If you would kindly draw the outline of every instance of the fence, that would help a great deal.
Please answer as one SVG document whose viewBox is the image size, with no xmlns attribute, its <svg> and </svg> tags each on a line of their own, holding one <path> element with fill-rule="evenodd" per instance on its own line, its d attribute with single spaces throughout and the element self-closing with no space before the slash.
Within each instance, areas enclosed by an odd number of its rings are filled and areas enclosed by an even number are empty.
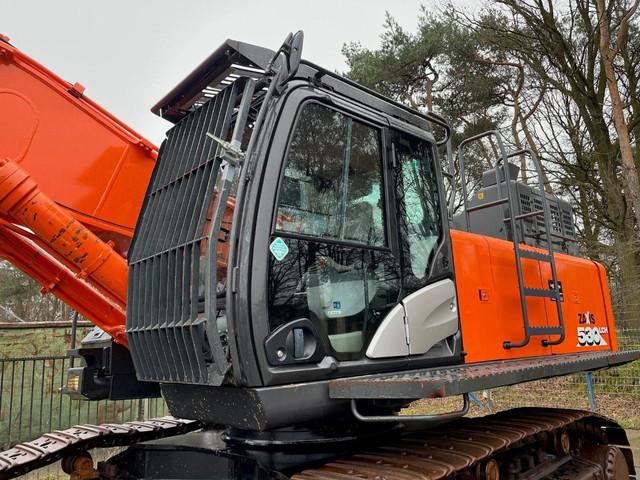
<svg viewBox="0 0 640 480">
<path fill-rule="evenodd" d="M 585 373 L 496 389 L 491 392 L 489 405 L 493 411 L 528 406 L 588 409 L 592 407 L 589 400 L 587 383 Z M 595 372 L 591 375 L 595 402 L 595 411 L 616 420 L 625 428 L 640 429 L 640 361 L 612 369 Z M 621 350 L 640 349 L 640 328 L 619 328 L 618 335 Z"/>
<path fill-rule="evenodd" d="M 151 399 L 116 401 L 86 401 L 73 399 L 59 390 L 66 384 L 67 370 L 75 359 L 62 355 L 47 356 L 25 357 L 0 359 L 0 450 L 6 449 L 18 442 L 32 439 L 43 433 L 55 430 L 64 429 L 76 424 L 87 423 L 120 423 L 133 420 L 140 420 L 169 414 L 162 399 Z"/>
</svg>

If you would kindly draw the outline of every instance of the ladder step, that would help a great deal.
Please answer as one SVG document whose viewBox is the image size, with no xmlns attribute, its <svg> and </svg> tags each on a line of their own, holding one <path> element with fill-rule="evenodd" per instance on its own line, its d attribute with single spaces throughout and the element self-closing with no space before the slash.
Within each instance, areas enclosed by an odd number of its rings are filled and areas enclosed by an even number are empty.
<svg viewBox="0 0 640 480">
<path fill-rule="evenodd" d="M 563 331 L 562 327 L 556 326 L 558 327 L 530 327 L 529 331 L 531 335 L 560 335 Z"/>
<path fill-rule="evenodd" d="M 521 249 L 520 252 L 521 257 L 523 257 L 547 262 L 551 262 L 552 257 L 550 256 L 552 255 L 536 252 L 529 250 L 525 250 Z"/>
<path fill-rule="evenodd" d="M 540 297 L 556 298 L 556 293 L 552 290 L 537 288 L 523 288 L 525 296 Z"/>
</svg>

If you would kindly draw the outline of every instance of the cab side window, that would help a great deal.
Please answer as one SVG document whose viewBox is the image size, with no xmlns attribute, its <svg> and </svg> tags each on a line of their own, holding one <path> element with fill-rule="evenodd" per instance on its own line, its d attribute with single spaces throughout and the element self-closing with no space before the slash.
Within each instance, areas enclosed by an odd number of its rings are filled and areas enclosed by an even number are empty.
<svg viewBox="0 0 640 480">
<path fill-rule="evenodd" d="M 423 140 L 405 135 L 398 134 L 394 147 L 394 153 L 396 157 L 396 192 L 401 252 L 404 264 L 408 267 L 405 271 L 405 293 L 410 293 L 426 285 L 433 257 L 442 237 L 442 224 L 440 202 L 433 150 L 431 145 Z"/>
</svg>

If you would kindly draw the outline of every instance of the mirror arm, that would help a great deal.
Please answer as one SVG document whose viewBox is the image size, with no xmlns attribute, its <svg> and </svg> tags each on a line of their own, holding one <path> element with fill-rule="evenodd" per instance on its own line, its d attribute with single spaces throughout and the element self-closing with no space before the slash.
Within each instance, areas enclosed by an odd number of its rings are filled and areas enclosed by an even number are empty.
<svg viewBox="0 0 640 480">
<path fill-rule="evenodd" d="M 265 71 L 265 76 L 269 77 L 273 77 L 273 81 L 277 82 L 279 91 L 281 86 L 293 78 L 297 72 L 300 62 L 302 48 L 304 36 L 301 30 L 295 34 L 289 33 L 283 43 L 266 66 Z M 275 65 L 281 55 L 284 55 L 284 65 L 275 71 Z M 292 63 L 292 54 L 295 54 L 294 58 Z"/>
</svg>

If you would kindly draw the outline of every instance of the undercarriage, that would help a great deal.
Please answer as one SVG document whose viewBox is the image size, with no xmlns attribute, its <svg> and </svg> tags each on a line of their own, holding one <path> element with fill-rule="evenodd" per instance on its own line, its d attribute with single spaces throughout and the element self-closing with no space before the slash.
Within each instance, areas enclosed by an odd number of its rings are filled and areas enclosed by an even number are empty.
<svg viewBox="0 0 640 480">
<path fill-rule="evenodd" d="M 626 435 L 621 427 L 607 418 L 585 411 L 554 409 L 522 408 L 477 418 L 463 418 L 432 429 L 421 426 L 371 427 L 345 429 L 343 425 L 312 430 L 300 428 L 261 433 L 203 428 L 201 424 L 169 417 L 145 422 L 133 422 L 121 425 L 81 426 L 45 435 L 36 440 L 19 445 L 0 455 L 0 479 L 13 478 L 61 459 L 63 469 L 74 479 L 110 479 L 289 478 L 301 480 L 340 480 L 350 478 L 381 479 L 479 480 L 596 479 L 609 480 L 626 479 L 635 473 Z M 132 445 L 123 452 L 95 465 L 91 457 L 91 449 Z"/>
</svg>

